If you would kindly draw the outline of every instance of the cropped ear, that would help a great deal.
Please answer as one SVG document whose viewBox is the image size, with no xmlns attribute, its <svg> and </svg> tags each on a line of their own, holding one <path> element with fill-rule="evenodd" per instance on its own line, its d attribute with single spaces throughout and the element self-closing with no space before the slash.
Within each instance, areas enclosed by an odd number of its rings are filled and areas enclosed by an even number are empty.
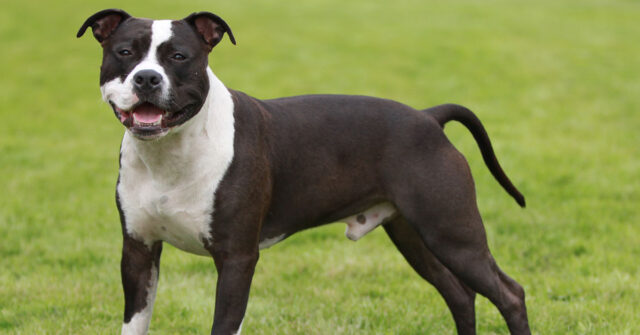
<svg viewBox="0 0 640 335">
<path fill-rule="evenodd" d="M 83 35 L 88 27 L 92 28 L 94 37 L 102 44 L 122 22 L 131 17 L 129 14 L 122 10 L 118 9 L 107 9 L 98 12 L 88 18 L 80 28 L 77 34 L 78 39 Z"/>
<path fill-rule="evenodd" d="M 209 12 L 198 12 L 190 15 L 183 20 L 194 27 L 204 40 L 209 47 L 209 52 L 220 42 L 223 37 L 225 32 L 228 34 L 231 41 L 235 46 L 236 41 L 230 28 L 226 22 L 218 16 Z"/>
</svg>

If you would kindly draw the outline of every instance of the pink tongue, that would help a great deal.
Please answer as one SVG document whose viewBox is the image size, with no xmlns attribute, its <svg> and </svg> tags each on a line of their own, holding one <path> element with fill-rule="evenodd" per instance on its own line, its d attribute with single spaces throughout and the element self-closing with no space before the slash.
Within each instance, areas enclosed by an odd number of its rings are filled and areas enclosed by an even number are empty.
<svg viewBox="0 0 640 335">
<path fill-rule="evenodd" d="M 162 118 L 164 111 L 153 105 L 146 103 L 136 108 L 133 112 L 136 120 L 143 123 L 154 123 L 158 121 Z"/>
</svg>

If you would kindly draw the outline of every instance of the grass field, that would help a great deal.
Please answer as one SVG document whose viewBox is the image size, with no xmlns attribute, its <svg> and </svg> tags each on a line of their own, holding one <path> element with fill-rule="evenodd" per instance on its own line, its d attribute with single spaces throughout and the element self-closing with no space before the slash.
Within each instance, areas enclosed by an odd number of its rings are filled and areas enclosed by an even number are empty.
<svg viewBox="0 0 640 335">
<path fill-rule="evenodd" d="M 161 18 L 181 18 L 194 11 L 207 10 L 221 15 L 231 25 L 239 44 L 234 48 L 226 39 L 214 51 L 210 59 L 217 76 L 230 87 L 263 98 L 309 93 L 343 93 L 381 96 L 422 108 L 446 102 L 465 104 L 477 113 L 488 129 L 504 169 L 527 198 L 528 207 L 522 211 L 490 175 L 470 134 L 458 124 L 447 127 L 447 134 L 470 161 L 492 252 L 502 268 L 526 288 L 531 329 L 537 334 L 637 334 L 640 330 L 640 261 L 640 2 L 631 0 L 517 1 L 498 0 L 478 1 L 371 0 L 247 1 L 63 1 L 3 0 L 0 15 L 0 285 L 0 334 L 115 334 L 120 330 L 123 301 L 119 271 L 121 235 L 114 198 L 119 143 L 123 130 L 108 107 L 99 100 L 98 77 L 101 49 L 89 35 L 77 41 L 75 34 L 84 19 L 102 8 L 120 7 L 134 15 Z M 338 224 L 298 234 L 260 254 L 243 334 L 451 334 L 455 332 L 449 312 L 436 291 L 413 272 L 380 229 L 354 244 L 343 237 L 344 225 Z M 210 331 L 216 275 L 211 259 L 189 255 L 166 245 L 162 262 L 162 273 L 151 328 L 151 334 L 203 334 Z M 476 301 L 479 334 L 506 334 L 506 327 L 497 310 L 481 296 Z"/>
</svg>

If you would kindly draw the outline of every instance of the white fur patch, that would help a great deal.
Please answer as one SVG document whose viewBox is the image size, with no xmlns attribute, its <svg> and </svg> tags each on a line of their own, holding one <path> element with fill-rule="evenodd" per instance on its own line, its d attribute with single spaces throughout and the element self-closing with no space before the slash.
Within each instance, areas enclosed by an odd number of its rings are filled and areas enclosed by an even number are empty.
<svg viewBox="0 0 640 335">
<path fill-rule="evenodd" d="M 123 82 L 120 78 L 116 78 L 101 86 L 101 91 L 103 100 L 108 103 L 111 102 L 120 108 L 124 110 L 130 110 L 139 100 L 137 96 L 133 93 L 133 89 L 131 81 Z"/>
<path fill-rule="evenodd" d="M 172 37 L 172 20 L 158 20 L 153 21 L 152 28 L 151 42 L 149 50 L 144 60 L 137 65 L 129 74 L 125 81 L 132 82 L 136 73 L 143 70 L 153 70 L 161 74 L 163 83 L 162 86 L 162 96 L 166 99 L 168 99 L 170 87 L 170 83 L 163 67 L 159 63 L 157 56 L 157 52 L 158 46 L 167 41 Z"/>
<path fill-rule="evenodd" d="M 232 334 L 234 335 L 241 335 L 242 328 L 244 320 L 244 317 L 243 320 L 242 320 L 240 325 L 238 329 L 235 333 Z"/>
<path fill-rule="evenodd" d="M 375 205 L 361 213 L 351 216 L 339 221 L 348 224 L 345 233 L 346 237 L 354 241 L 359 239 L 387 220 L 392 218 L 396 214 L 397 210 L 391 203 L 386 202 Z"/>
<path fill-rule="evenodd" d="M 143 141 L 126 132 L 122 142 L 120 180 L 118 187 L 120 202 L 125 218 L 127 233 L 142 241 L 150 247 L 157 240 L 165 241 L 185 251 L 202 255 L 210 255 L 204 247 L 204 241 L 211 241 L 210 227 L 212 218 L 215 193 L 233 158 L 234 152 L 234 104 L 230 93 L 208 67 L 210 90 L 201 111 L 182 125 L 173 129 L 168 135 L 152 141 Z"/>
<path fill-rule="evenodd" d="M 265 249 L 270 247 L 281 241 L 285 236 L 285 234 L 281 234 L 281 235 L 271 238 L 266 238 L 259 243 L 259 249 Z"/>
<path fill-rule="evenodd" d="M 154 266 L 151 271 L 151 276 L 147 290 L 147 304 L 143 310 L 135 314 L 128 323 L 123 324 L 121 332 L 122 335 L 142 335 L 147 334 L 152 314 L 156 294 L 158 279 L 158 269 Z"/>
</svg>

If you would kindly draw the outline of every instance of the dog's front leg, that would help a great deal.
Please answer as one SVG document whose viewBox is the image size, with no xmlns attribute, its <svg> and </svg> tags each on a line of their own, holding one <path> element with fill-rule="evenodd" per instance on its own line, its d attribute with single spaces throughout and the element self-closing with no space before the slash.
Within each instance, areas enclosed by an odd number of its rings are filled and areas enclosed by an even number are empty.
<svg viewBox="0 0 640 335">
<path fill-rule="evenodd" d="M 157 242 L 150 247 L 143 243 L 130 237 L 125 232 L 123 243 L 121 266 L 122 283 L 124 291 L 125 299 L 124 322 L 122 328 L 122 335 L 143 335 L 147 333 L 152 313 L 156 292 L 158 276 L 159 276 L 159 263 L 162 247 L 162 242 Z"/>
<path fill-rule="evenodd" d="M 236 255 L 221 251 L 214 253 L 214 259 L 218 273 L 214 319 L 211 335 L 221 335 L 240 334 L 243 320 L 246 309 L 249 296 L 250 287 L 256 264 L 258 260 L 258 250 L 246 254 Z"/>
</svg>

